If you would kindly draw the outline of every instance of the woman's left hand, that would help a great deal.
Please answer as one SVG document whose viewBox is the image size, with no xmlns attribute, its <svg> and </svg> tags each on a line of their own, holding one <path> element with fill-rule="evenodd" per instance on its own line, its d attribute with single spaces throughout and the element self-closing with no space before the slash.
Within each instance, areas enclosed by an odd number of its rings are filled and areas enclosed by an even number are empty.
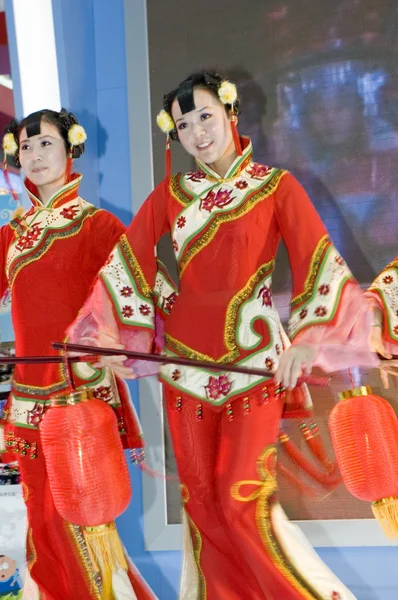
<svg viewBox="0 0 398 600">
<path fill-rule="evenodd" d="M 295 345 L 292 345 L 283 352 L 278 368 L 275 374 L 275 380 L 277 384 L 282 383 L 283 386 L 288 389 L 293 389 L 297 385 L 297 381 L 301 374 L 309 375 L 312 370 L 312 366 L 318 350 L 317 346 L 302 344 Z"/>
</svg>

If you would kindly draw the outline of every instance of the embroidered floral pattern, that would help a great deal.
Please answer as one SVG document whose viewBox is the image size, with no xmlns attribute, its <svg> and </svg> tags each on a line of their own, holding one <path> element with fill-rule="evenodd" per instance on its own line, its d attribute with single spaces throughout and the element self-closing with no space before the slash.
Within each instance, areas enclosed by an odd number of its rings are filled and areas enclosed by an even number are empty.
<svg viewBox="0 0 398 600">
<path fill-rule="evenodd" d="M 259 291 L 257 298 L 262 298 L 262 305 L 268 307 L 272 307 L 272 297 L 270 288 L 266 286 L 263 286 Z"/>
<path fill-rule="evenodd" d="M 25 250 L 33 247 L 35 242 L 39 239 L 40 235 L 44 228 L 37 225 L 35 225 L 29 230 L 21 237 L 16 245 L 17 250 L 21 252 Z"/>
<path fill-rule="evenodd" d="M 177 252 L 178 252 L 179 248 L 177 241 L 174 239 L 172 239 L 172 243 L 174 251 Z"/>
<path fill-rule="evenodd" d="M 211 400 L 217 400 L 228 395 L 232 387 L 232 382 L 228 378 L 228 376 L 222 375 L 218 377 L 214 376 L 210 376 L 209 381 L 205 388 L 206 397 Z"/>
<path fill-rule="evenodd" d="M 200 204 L 200 208 L 209 212 L 211 212 L 214 207 L 219 208 L 223 208 L 231 203 L 236 197 L 232 197 L 232 190 L 220 189 L 216 193 L 214 190 L 210 190 L 206 196 L 201 200 Z"/>
<path fill-rule="evenodd" d="M 40 424 L 44 416 L 46 411 L 46 407 L 38 402 L 36 402 L 31 410 L 27 410 L 27 424 L 28 424 L 34 427 L 39 427 Z"/>
<path fill-rule="evenodd" d="M 242 180 L 238 180 L 235 184 L 235 187 L 239 189 L 246 189 L 244 188 L 248 187 L 248 183 L 246 181 Z"/>
<path fill-rule="evenodd" d="M 146 304 L 141 304 L 139 308 L 139 311 L 142 315 L 147 316 L 150 314 L 151 310 L 150 306 Z"/>
<path fill-rule="evenodd" d="M 120 292 L 123 297 L 129 297 L 133 295 L 133 288 L 129 286 L 124 286 L 121 290 Z"/>
<path fill-rule="evenodd" d="M 172 377 L 173 381 L 178 381 L 181 377 L 181 371 L 177 369 L 175 369 L 172 373 Z"/>
<path fill-rule="evenodd" d="M 394 327 L 394 332 L 397 336 L 398 335 L 398 325 Z"/>
<path fill-rule="evenodd" d="M 327 310 L 326 307 L 322 306 L 318 306 L 315 310 L 315 315 L 319 317 L 323 317 L 327 314 Z"/>
<path fill-rule="evenodd" d="M 192 171 L 188 173 L 187 174 L 187 180 L 198 183 L 201 180 L 206 178 L 206 174 L 202 171 L 200 170 L 196 170 L 198 171 Z"/>
<path fill-rule="evenodd" d="M 392 283 L 393 281 L 393 277 L 389 275 L 383 278 L 383 282 L 388 285 Z"/>
<path fill-rule="evenodd" d="M 299 315 L 300 319 L 305 319 L 306 315 L 307 317 L 308 311 L 308 310 L 304 308 L 304 309 L 301 310 Z"/>
<path fill-rule="evenodd" d="M 336 256 L 335 258 L 335 262 L 341 266 L 343 266 L 345 263 L 344 259 L 340 256 Z"/>
<path fill-rule="evenodd" d="M 335 591 L 333 591 L 331 598 L 331 600 L 342 600 L 342 597 L 340 593 Z"/>
<path fill-rule="evenodd" d="M 133 308 L 130 306 L 126 305 L 122 307 L 122 313 L 124 317 L 129 318 L 132 316 L 133 316 L 134 312 Z"/>
<path fill-rule="evenodd" d="M 75 218 L 79 211 L 79 207 L 78 205 L 74 205 L 69 207 L 65 207 L 60 213 L 63 217 L 67 219 L 72 220 Z"/>
<path fill-rule="evenodd" d="M 328 295 L 330 291 L 330 286 L 326 284 L 319 286 L 319 293 L 324 296 Z"/>
<path fill-rule="evenodd" d="M 167 296 L 168 297 L 163 296 L 162 304 L 161 306 L 162 310 L 167 311 L 165 312 L 170 312 L 177 298 L 177 294 L 178 293 L 174 292 Z"/>
<path fill-rule="evenodd" d="M 177 222 L 177 226 L 180 230 L 181 229 L 185 226 L 186 222 L 186 218 L 183 216 L 182 216 L 178 218 Z"/>
<path fill-rule="evenodd" d="M 254 163 L 250 165 L 250 166 L 247 170 L 248 174 L 253 178 L 263 178 L 267 176 L 272 170 L 272 167 L 267 166 L 256 163 Z"/>
<path fill-rule="evenodd" d="M 105 402 L 110 402 L 112 399 L 112 390 L 111 386 L 101 386 L 95 389 L 94 388 L 93 394 L 95 398 L 102 400 Z"/>
<path fill-rule="evenodd" d="M 265 365 L 267 370 L 270 371 L 273 369 L 274 365 L 274 361 L 270 358 L 269 357 L 265 359 Z"/>
</svg>

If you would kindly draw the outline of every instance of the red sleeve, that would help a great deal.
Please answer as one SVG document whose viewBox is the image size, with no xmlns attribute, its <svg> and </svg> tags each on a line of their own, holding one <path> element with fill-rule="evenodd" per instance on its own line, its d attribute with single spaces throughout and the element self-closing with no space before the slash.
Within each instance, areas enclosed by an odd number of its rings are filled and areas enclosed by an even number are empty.
<svg viewBox="0 0 398 600">
<path fill-rule="evenodd" d="M 288 251 L 293 280 L 293 293 L 289 326 L 289 334 L 293 343 L 305 343 L 320 346 L 316 364 L 329 371 L 360 365 L 372 366 L 376 361 L 368 348 L 369 320 L 369 312 L 359 287 L 347 265 L 329 238 L 327 231 L 304 189 L 291 174 L 285 173 L 276 192 L 275 208 L 281 234 Z"/>
<path fill-rule="evenodd" d="M 114 247 L 100 272 L 91 294 L 76 320 L 68 330 L 69 339 L 78 343 L 85 343 L 85 340 L 95 341 L 101 346 L 101 334 L 104 332 L 114 340 L 122 342 L 128 349 L 143 352 L 149 352 L 153 349 L 155 340 L 157 348 L 161 347 L 155 316 L 160 314 L 157 310 L 155 289 L 157 277 L 156 245 L 160 238 L 169 228 L 167 213 L 167 202 L 168 186 L 165 180 L 152 193 L 145 202 L 126 231 Z M 137 374 L 146 375 L 155 373 L 153 364 L 139 361 L 135 367 Z"/>
</svg>

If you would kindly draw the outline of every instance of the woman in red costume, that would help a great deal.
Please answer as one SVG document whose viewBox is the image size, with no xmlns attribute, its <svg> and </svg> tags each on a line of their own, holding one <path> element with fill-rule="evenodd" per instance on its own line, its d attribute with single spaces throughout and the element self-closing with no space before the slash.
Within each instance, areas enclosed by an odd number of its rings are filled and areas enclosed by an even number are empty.
<svg viewBox="0 0 398 600">
<path fill-rule="evenodd" d="M 301 371 L 309 373 L 313 364 L 329 370 L 374 362 L 366 350 L 366 308 L 358 287 L 344 261 L 331 242 L 322 223 L 302 187 L 288 172 L 252 162 L 251 140 L 237 135 L 235 119 L 240 107 L 235 86 L 214 72 L 197 72 L 164 97 L 164 109 L 157 118 L 161 129 L 178 142 L 198 161 L 196 170 L 167 177 L 149 196 L 101 270 L 92 294 L 68 333 L 74 342 L 96 338 L 99 345 L 111 337 L 130 350 L 151 350 L 156 328 L 154 316 L 157 307 L 165 309 L 165 352 L 170 355 L 220 362 L 220 372 L 168 364 L 160 372 L 181 484 L 185 521 L 191 534 L 186 539 L 181 598 L 216 600 L 294 600 L 298 599 L 349 600 L 355 598 L 325 566 L 296 527 L 289 523 L 276 499 L 276 445 L 284 403 L 283 387 L 294 389 Z M 288 249 L 294 280 L 290 325 L 291 347 L 285 351 L 280 323 L 271 295 L 271 284 L 277 247 L 282 237 Z M 178 296 L 168 280 L 157 277 L 154 250 L 161 235 L 170 231 L 181 280 Z M 275 378 L 223 373 L 222 366 L 226 362 L 275 372 Z M 144 366 L 138 362 L 121 365 L 135 369 L 131 376 L 141 376 Z"/>
<path fill-rule="evenodd" d="M 55 354 L 50 342 L 64 336 L 65 328 L 77 314 L 88 295 L 96 274 L 125 228 L 118 219 L 106 211 L 97 208 L 79 196 L 80 174 L 71 174 L 72 161 L 83 153 L 86 134 L 73 115 L 63 109 L 59 112 L 45 110 L 35 112 L 18 123 L 14 121 L 7 129 L 3 145 L 5 154 L 12 155 L 26 175 L 25 186 L 32 206 L 27 210 L 19 212 L 10 223 L 0 229 L 1 258 L 0 295 L 9 287 L 12 293 L 12 317 L 15 334 L 15 349 L 18 356 Z M 80 528 L 63 520 L 54 506 L 38 428 L 53 395 L 72 391 L 63 364 L 21 365 L 16 367 L 12 390 L 3 417 L 2 435 L 6 450 L 17 454 L 28 516 L 27 563 L 29 573 L 24 598 L 50 600 L 88 600 L 101 598 L 101 579 L 90 559 Z M 73 374 L 76 387 L 90 387 L 95 396 L 109 403 L 115 409 L 124 448 L 142 447 L 140 427 L 125 387 L 112 371 L 76 363 Z M 115 584 L 115 598 L 144 599 L 154 598 L 132 565 L 128 574 L 123 571 Z"/>
</svg>

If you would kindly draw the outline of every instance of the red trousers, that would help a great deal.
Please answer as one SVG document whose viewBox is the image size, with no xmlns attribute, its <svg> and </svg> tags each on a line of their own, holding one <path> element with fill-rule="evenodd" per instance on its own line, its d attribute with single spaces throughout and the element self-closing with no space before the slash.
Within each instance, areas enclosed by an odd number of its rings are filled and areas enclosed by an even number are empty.
<svg viewBox="0 0 398 600">
<path fill-rule="evenodd" d="M 276 490 L 276 448 L 283 402 L 280 396 L 272 396 L 264 402 L 262 389 L 258 389 L 250 396 L 249 401 L 235 400 L 228 409 L 217 412 L 204 402 L 198 410 L 197 400 L 190 398 L 177 400 L 177 391 L 165 385 L 168 418 L 181 483 L 182 495 L 190 527 L 193 550 L 199 578 L 199 598 L 209 600 L 279 600 L 318 599 L 322 598 L 293 566 L 285 556 L 272 527 L 270 513 Z"/>
<path fill-rule="evenodd" d="M 34 430 L 7 425 L 6 432 L 14 431 L 15 436 L 27 441 L 31 445 L 37 443 L 37 458 L 31 458 L 32 453 L 28 450 L 25 456 L 18 455 L 24 498 L 27 508 L 28 520 L 27 551 L 27 565 L 32 578 L 38 586 L 43 600 L 100 600 L 100 589 L 80 528 L 63 520 L 55 508 L 51 492 L 38 430 Z M 152 600 L 153 596 L 140 578 L 129 571 L 129 577 L 138 600 Z"/>
</svg>

